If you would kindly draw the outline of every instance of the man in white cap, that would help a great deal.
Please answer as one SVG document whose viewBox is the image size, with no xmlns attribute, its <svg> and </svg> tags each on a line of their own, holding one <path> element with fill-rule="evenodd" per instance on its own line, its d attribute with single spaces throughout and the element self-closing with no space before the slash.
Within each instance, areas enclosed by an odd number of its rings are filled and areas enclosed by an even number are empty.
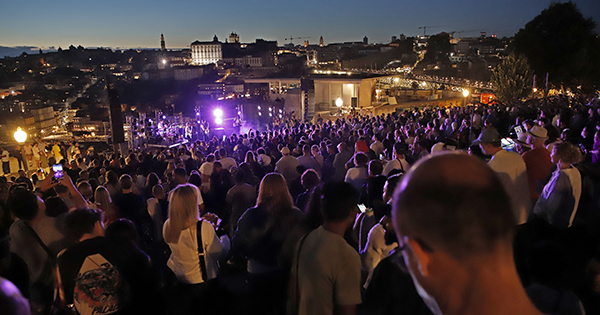
<svg viewBox="0 0 600 315">
<path fill-rule="evenodd" d="M 290 151 L 288 147 L 283 147 L 281 150 L 283 157 L 276 163 L 275 172 L 282 174 L 286 180 L 288 184 L 298 177 L 298 172 L 297 174 L 296 168 L 299 164 L 298 160 L 290 155 Z"/>
<path fill-rule="evenodd" d="M 543 127 L 535 125 L 527 132 L 527 142 L 531 147 L 532 149 L 522 155 L 526 165 L 530 196 L 534 205 L 541 193 L 546 181 L 549 177 L 553 166 L 550 156 L 550 152 L 544 147 L 544 142 L 547 138 L 548 131 Z"/>
<path fill-rule="evenodd" d="M 487 165 L 496 172 L 510 198 L 513 211 L 517 220 L 517 224 L 522 224 L 526 223 L 531 207 L 531 202 L 529 194 L 526 165 L 522 157 L 518 154 L 514 152 L 509 152 L 501 148 L 501 137 L 497 131 L 489 129 L 483 131 L 478 138 L 473 143 L 479 145 L 483 152 L 487 155 L 493 156 Z"/>
</svg>

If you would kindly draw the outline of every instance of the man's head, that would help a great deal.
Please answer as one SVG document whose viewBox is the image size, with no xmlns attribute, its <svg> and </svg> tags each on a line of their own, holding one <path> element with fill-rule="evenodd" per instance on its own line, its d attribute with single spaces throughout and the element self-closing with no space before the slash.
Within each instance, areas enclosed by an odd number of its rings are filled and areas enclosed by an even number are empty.
<svg viewBox="0 0 600 315">
<path fill-rule="evenodd" d="M 173 172 L 174 178 L 178 185 L 179 184 L 185 184 L 187 181 L 186 176 L 187 178 L 187 173 L 185 169 L 183 168 L 176 168 Z"/>
<path fill-rule="evenodd" d="M 321 211 L 325 222 L 331 222 L 338 223 L 346 221 L 353 221 L 358 211 L 358 192 L 351 184 L 344 182 L 329 182 L 323 185 L 321 199 Z"/>
<path fill-rule="evenodd" d="M 124 194 L 126 191 L 130 191 L 132 188 L 132 179 L 130 175 L 126 174 L 124 174 L 118 179 Z"/>
<path fill-rule="evenodd" d="M 501 150 L 501 137 L 498 132 L 492 129 L 487 129 L 482 131 L 478 138 L 472 143 L 478 144 L 482 150 L 486 155 L 494 155 L 497 151 Z"/>
<path fill-rule="evenodd" d="M 78 184 L 77 188 L 81 195 L 87 200 L 89 200 L 93 195 L 92 186 L 87 181 L 83 181 Z"/>
<path fill-rule="evenodd" d="M 374 176 L 381 175 L 383 170 L 383 165 L 381 161 L 377 160 L 371 160 L 368 164 L 368 168 L 369 174 L 370 176 Z"/>
<path fill-rule="evenodd" d="M 281 150 L 282 155 L 285 156 L 289 156 L 290 154 L 290 149 L 286 146 L 284 146 Z"/>
<path fill-rule="evenodd" d="M 12 214 L 18 218 L 27 221 L 34 219 L 38 215 L 38 211 L 42 211 L 42 212 L 46 210 L 44 202 L 34 193 L 23 188 L 20 187 L 12 191 L 11 195 L 8 201 L 8 206 Z"/>
<path fill-rule="evenodd" d="M 407 154 L 408 150 L 408 146 L 406 143 L 398 142 L 394 144 L 394 153 L 397 159 L 398 158 L 403 159 L 406 154 Z"/>
<path fill-rule="evenodd" d="M 74 240 L 79 240 L 86 234 L 90 234 L 94 236 L 104 236 L 104 227 L 102 223 L 102 212 L 91 209 L 77 209 L 70 212 L 65 218 L 65 229 L 67 236 Z"/>
<path fill-rule="evenodd" d="M 18 173 L 19 177 L 26 177 L 26 174 L 24 170 L 20 169 L 19 171 L 18 169 Z"/>
<path fill-rule="evenodd" d="M 543 127 L 542 127 L 535 125 L 527 132 L 527 144 L 531 145 L 535 147 L 539 147 L 544 145 L 544 142 L 547 138 L 547 134 L 548 134 L 547 130 Z"/>
<path fill-rule="evenodd" d="M 435 155 L 422 160 L 405 175 L 394 195 L 393 208 L 393 220 L 400 245 L 404 247 L 404 260 L 425 303 L 436 313 L 438 305 L 443 310 L 448 304 L 455 301 L 449 301 L 449 283 L 463 283 L 474 274 L 501 266 L 512 269 L 515 275 L 512 252 L 512 241 L 516 223 L 508 197 L 500 181 L 493 171 L 481 160 L 471 156 L 456 153 Z"/>
<path fill-rule="evenodd" d="M 153 186 L 152 191 L 153 196 L 158 199 L 163 199 L 164 197 L 164 189 L 162 185 L 158 184 Z"/>
<path fill-rule="evenodd" d="M 305 188 L 310 191 L 311 190 L 320 182 L 320 177 L 318 173 L 313 169 L 308 169 L 302 174 L 301 178 L 301 182 L 304 188 Z"/>
</svg>

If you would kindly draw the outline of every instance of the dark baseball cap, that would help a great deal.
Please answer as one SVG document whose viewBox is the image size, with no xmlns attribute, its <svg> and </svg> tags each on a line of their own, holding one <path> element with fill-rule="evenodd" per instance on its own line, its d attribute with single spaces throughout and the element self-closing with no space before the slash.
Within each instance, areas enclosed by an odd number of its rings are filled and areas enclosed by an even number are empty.
<svg viewBox="0 0 600 315">
<path fill-rule="evenodd" d="M 472 144 L 478 144 L 482 143 L 487 144 L 502 140 L 500 134 L 496 131 L 492 129 L 488 129 L 483 131 L 482 131 L 478 138 L 472 142 L 474 143 Z"/>
</svg>

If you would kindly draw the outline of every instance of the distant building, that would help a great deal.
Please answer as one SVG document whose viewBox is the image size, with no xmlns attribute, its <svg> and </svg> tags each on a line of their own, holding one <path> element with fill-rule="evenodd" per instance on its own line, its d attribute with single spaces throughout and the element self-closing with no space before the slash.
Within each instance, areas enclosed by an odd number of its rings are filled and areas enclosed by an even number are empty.
<svg viewBox="0 0 600 315">
<path fill-rule="evenodd" d="M 27 127 L 26 128 L 30 131 L 28 132 L 39 133 L 50 132 L 53 126 L 57 125 L 57 121 L 55 117 L 55 112 L 52 106 L 43 108 L 35 109 L 31 109 L 28 113 L 28 115 L 25 119 Z"/>
<path fill-rule="evenodd" d="M 241 58 L 235 58 L 234 62 L 236 66 L 240 67 L 253 67 L 251 68 L 258 67 L 262 67 L 263 65 L 263 59 L 260 57 L 254 57 L 249 55 Z"/>
<path fill-rule="evenodd" d="M 366 45 L 368 45 L 368 38 L 366 35 L 363 39 L 363 43 Z"/>
<path fill-rule="evenodd" d="M 321 36 L 319 41 L 319 45 L 320 47 L 324 47 L 323 37 Z"/>
<path fill-rule="evenodd" d="M 240 40 L 238 34 L 234 33 L 233 31 L 229 36 L 229 43 L 240 43 Z"/>
<path fill-rule="evenodd" d="M 200 66 L 183 66 L 179 67 L 173 67 L 174 75 L 174 79 L 180 81 L 185 81 L 194 79 L 202 77 L 202 76 L 204 72 L 204 68 Z"/>
<path fill-rule="evenodd" d="M 218 40 L 217 36 L 215 35 L 212 42 L 204 42 L 196 41 L 191 44 L 192 62 L 190 62 L 194 65 L 205 65 L 213 63 L 217 64 L 216 63 L 223 58 L 222 53 L 222 44 Z"/>
<path fill-rule="evenodd" d="M 166 50 L 166 45 L 165 41 L 164 36 L 165 35 L 161 34 L 161 50 L 164 51 Z"/>
</svg>

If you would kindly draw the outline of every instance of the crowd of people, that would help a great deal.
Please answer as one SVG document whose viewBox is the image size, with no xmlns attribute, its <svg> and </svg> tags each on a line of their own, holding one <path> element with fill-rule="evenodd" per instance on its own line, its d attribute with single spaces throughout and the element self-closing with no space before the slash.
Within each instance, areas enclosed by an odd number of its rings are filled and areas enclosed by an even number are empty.
<svg viewBox="0 0 600 315">
<path fill-rule="evenodd" d="M 558 97 L 515 104 L 480 104 L 463 107 L 413 109 L 380 116 L 352 116 L 333 121 L 297 122 L 292 126 L 196 142 L 171 149 L 135 149 L 126 154 L 102 154 L 80 149 L 77 144 L 37 154 L 43 172 L 0 178 L 0 279 L 3 291 L 0 306 L 17 314 L 45 314 L 53 312 L 88 314 L 450 314 L 600 314 L 600 229 L 600 105 L 593 99 Z M 62 165 L 63 173 L 53 171 L 54 164 Z"/>
</svg>

